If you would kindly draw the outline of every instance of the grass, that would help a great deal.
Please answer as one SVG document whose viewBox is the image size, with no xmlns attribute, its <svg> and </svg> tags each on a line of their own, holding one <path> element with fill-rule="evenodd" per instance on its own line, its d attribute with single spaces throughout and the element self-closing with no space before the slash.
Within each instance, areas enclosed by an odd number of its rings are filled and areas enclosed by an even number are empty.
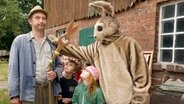
<svg viewBox="0 0 184 104">
<path fill-rule="evenodd" d="M 7 81 L 8 77 L 8 65 L 7 61 L 0 61 L 0 81 Z M 9 100 L 8 96 L 8 92 L 7 88 L 3 89 L 0 89 L 0 104 L 9 104 L 10 103 Z"/>
<path fill-rule="evenodd" d="M 6 89 L 0 89 L 0 104 L 9 104 L 10 102 L 9 101 L 8 94 L 8 90 Z"/>
<path fill-rule="evenodd" d="M 5 61 L 0 61 L 0 81 L 7 81 L 8 77 L 8 63 Z"/>
</svg>

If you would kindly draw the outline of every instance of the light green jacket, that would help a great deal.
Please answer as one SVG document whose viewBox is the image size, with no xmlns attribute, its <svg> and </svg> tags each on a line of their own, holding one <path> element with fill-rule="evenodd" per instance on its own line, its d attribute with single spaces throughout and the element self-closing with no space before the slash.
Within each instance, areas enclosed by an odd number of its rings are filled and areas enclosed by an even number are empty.
<svg viewBox="0 0 184 104">
<path fill-rule="evenodd" d="M 105 104 L 104 97 L 102 92 L 100 88 L 98 86 L 96 89 L 95 93 L 93 95 L 89 95 L 88 93 L 87 86 L 86 86 L 83 84 L 79 84 L 75 89 L 72 99 L 72 104 Z"/>
</svg>

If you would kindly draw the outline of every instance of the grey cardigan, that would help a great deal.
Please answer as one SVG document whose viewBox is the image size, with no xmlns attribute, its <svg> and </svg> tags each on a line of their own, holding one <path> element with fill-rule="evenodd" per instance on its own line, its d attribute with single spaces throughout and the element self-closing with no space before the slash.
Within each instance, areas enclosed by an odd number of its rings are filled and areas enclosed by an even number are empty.
<svg viewBox="0 0 184 104">
<path fill-rule="evenodd" d="M 10 98 L 17 96 L 19 96 L 21 100 L 34 102 L 35 96 L 35 83 L 36 85 L 35 77 L 36 73 L 35 70 L 36 55 L 34 51 L 33 45 L 30 32 L 29 33 L 20 35 L 15 38 L 12 44 L 10 52 L 9 65 L 8 85 L 9 95 Z M 57 96 L 61 91 L 61 89 L 59 83 L 59 77 L 52 82 L 54 95 Z M 60 57 L 57 57 L 54 62 L 53 68 L 54 70 L 57 74 L 57 76 L 60 76 L 61 68 L 61 62 L 59 58 Z M 46 39 L 51 47 L 52 52 L 51 53 L 55 50 L 55 46 L 47 39 Z"/>
</svg>

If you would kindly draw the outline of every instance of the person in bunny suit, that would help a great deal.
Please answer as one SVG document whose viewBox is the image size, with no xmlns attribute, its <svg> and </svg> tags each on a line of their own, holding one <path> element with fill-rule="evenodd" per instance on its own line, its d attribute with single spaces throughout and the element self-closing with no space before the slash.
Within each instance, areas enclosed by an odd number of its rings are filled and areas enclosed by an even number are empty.
<svg viewBox="0 0 184 104">
<path fill-rule="evenodd" d="M 102 17 L 98 19 L 94 27 L 94 37 L 96 40 L 96 42 L 92 44 L 85 47 L 84 46 L 78 47 L 71 45 L 66 46 L 61 52 L 63 54 L 72 56 L 77 58 L 82 59 L 94 65 L 98 69 L 100 73 L 99 78 L 100 85 L 104 95 L 107 104 L 149 104 L 149 95 L 148 91 L 150 87 L 151 83 L 149 71 L 143 55 L 143 52 L 138 42 L 134 39 L 125 35 L 120 31 L 120 27 L 118 22 L 114 16 L 114 10 L 110 3 L 103 1 L 96 1 L 89 4 L 90 8 L 91 7 L 98 12 L 101 13 Z M 58 40 L 51 36 L 50 38 L 53 42 Z"/>
</svg>

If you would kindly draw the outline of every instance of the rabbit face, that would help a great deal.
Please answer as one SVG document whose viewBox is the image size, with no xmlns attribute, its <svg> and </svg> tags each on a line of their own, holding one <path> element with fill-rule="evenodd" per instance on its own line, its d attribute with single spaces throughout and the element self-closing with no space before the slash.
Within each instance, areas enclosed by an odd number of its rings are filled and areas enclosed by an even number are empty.
<svg viewBox="0 0 184 104">
<path fill-rule="evenodd" d="M 117 21 L 116 22 L 115 18 L 108 16 L 107 17 L 101 18 L 98 20 L 94 27 L 94 37 L 97 41 L 101 41 L 102 42 L 108 38 L 109 37 L 113 36 L 119 29 L 119 25 Z"/>
<path fill-rule="evenodd" d="M 94 33 L 94 38 L 98 41 L 102 41 L 104 38 L 104 32 L 103 34 L 104 30 L 105 24 L 100 22 L 98 22 L 95 24 Z"/>
</svg>

